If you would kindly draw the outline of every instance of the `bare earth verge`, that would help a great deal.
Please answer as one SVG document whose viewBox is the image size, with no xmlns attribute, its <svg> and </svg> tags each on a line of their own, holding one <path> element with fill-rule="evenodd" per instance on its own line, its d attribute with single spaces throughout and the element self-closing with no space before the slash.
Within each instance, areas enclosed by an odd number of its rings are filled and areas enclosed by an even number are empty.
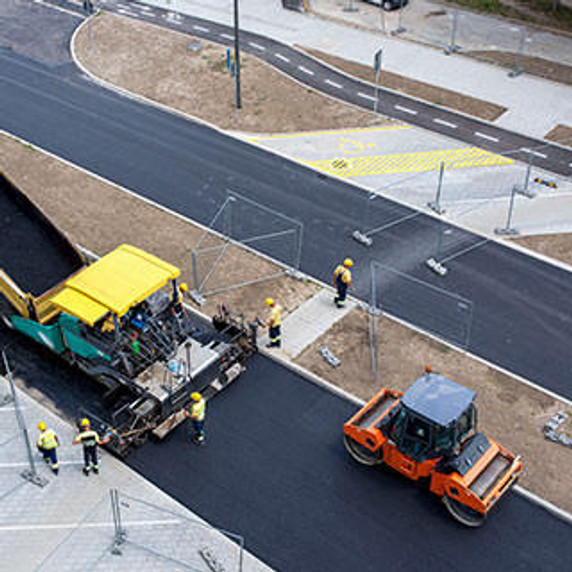
<svg viewBox="0 0 572 572">
<path fill-rule="evenodd" d="M 538 57 L 528 56 L 524 55 L 519 58 L 519 64 L 526 73 L 530 74 L 557 82 L 572 85 L 572 67 L 568 65 L 558 63 Z M 510 52 L 487 50 L 476 50 L 464 53 L 465 54 L 487 62 L 493 63 L 504 67 L 511 68 L 515 68 L 515 54 Z"/>
<path fill-rule="evenodd" d="M 300 365 L 358 396 L 367 400 L 382 386 L 404 390 L 423 374 L 425 364 L 430 364 L 433 370 L 451 378 L 477 392 L 480 430 L 526 460 L 525 472 L 520 481 L 523 486 L 567 510 L 572 510 L 572 502 L 567 475 L 572 471 L 572 450 L 545 440 L 542 434 L 542 426 L 549 417 L 559 410 L 568 410 L 565 405 L 462 353 L 412 330 L 388 318 L 384 318 L 380 330 L 378 377 L 373 381 L 368 338 L 368 318 L 364 311 L 354 310 L 302 353 L 295 361 Z M 342 362 L 336 369 L 329 366 L 318 353 L 319 347 L 327 346 Z"/>
<path fill-rule="evenodd" d="M 444 107 L 448 108 L 489 121 L 494 121 L 505 112 L 506 108 L 501 106 L 449 90 L 441 88 L 383 70 L 380 83 L 382 86 L 423 100 Z M 372 67 L 351 61 L 316 50 L 304 47 L 299 48 L 350 75 L 372 83 L 376 82 Z"/>
<path fill-rule="evenodd" d="M 379 351 L 380 373 L 377 380 L 371 380 L 367 320 L 365 313 L 355 310 L 300 355 L 298 363 L 364 399 L 371 397 L 382 385 L 404 388 L 420 375 L 426 363 L 430 363 L 434 369 L 476 390 L 479 396 L 481 426 L 491 436 L 526 458 L 527 468 L 522 483 L 531 490 L 566 509 L 572 510 L 567 476 L 572 470 L 572 451 L 544 440 L 540 432 L 543 422 L 563 405 L 460 353 L 387 319 L 382 324 Z M 194 245 L 203 231 L 197 226 L 99 180 L 26 145 L 2 135 L 0 139 L 0 152 L 8 175 L 71 239 L 99 253 L 104 253 L 124 242 L 144 248 L 181 267 L 184 279 L 190 280 L 190 259 L 188 247 Z M 290 312 L 319 290 L 317 285 L 282 277 L 271 281 L 210 297 L 204 311 L 211 313 L 218 302 L 225 300 L 235 311 L 243 312 L 248 319 L 264 310 L 263 298 L 270 294 L 279 299 Z M 208 285 L 215 288 L 276 272 L 277 266 L 233 245 L 228 250 Z M 316 353 L 320 345 L 327 345 L 343 362 L 338 369 L 329 368 Z M 209 235 L 210 245 L 221 240 Z"/>
<path fill-rule="evenodd" d="M 241 71 L 242 109 L 238 114 L 235 110 L 235 94 L 233 80 L 226 71 L 225 47 L 145 23 L 106 13 L 93 19 L 93 43 L 90 49 L 87 27 L 83 28 L 76 39 L 75 49 L 79 61 L 96 76 L 130 91 L 214 124 L 223 129 L 265 133 L 298 131 L 302 125 L 304 130 L 315 130 L 386 125 L 397 122 L 326 97 L 296 83 L 263 62 L 249 55 L 243 55 Z M 188 49 L 189 43 L 199 43 L 202 47 L 197 53 Z"/>
<path fill-rule="evenodd" d="M 516 243 L 524 247 L 568 264 L 572 266 L 572 233 L 564 233 L 566 234 L 544 235 L 537 235 L 513 239 Z"/>
<path fill-rule="evenodd" d="M 570 147 L 572 147 L 572 127 L 563 124 L 559 124 L 546 134 L 544 138 L 551 141 Z"/>
</svg>

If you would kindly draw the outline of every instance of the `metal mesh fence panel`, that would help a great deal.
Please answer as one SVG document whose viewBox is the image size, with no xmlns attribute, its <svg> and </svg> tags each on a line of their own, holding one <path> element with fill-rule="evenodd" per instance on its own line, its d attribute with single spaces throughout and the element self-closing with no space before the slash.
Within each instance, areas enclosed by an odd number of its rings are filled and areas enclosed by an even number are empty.
<svg viewBox="0 0 572 572">
<path fill-rule="evenodd" d="M 419 327 L 446 341 L 463 348 L 469 346 L 473 312 L 473 305 L 471 301 L 377 262 L 373 261 L 371 265 L 371 305 Z"/>
<path fill-rule="evenodd" d="M 229 190 L 227 198 L 212 220 L 208 228 L 191 251 L 194 290 L 203 297 L 234 288 L 278 277 L 285 272 L 285 267 L 299 269 L 303 234 L 303 225 L 297 221 Z M 264 258 L 252 256 L 251 250 L 264 254 Z"/>
</svg>

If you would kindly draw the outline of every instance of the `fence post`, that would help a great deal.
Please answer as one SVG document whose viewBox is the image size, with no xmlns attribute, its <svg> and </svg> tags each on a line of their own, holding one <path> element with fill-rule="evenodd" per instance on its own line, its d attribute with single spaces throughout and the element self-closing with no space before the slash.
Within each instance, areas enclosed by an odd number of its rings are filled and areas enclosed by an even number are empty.
<svg viewBox="0 0 572 572">
<path fill-rule="evenodd" d="M 12 374 L 5 351 L 3 349 L 2 354 L 2 358 L 11 393 L 12 401 L 14 405 L 15 412 L 18 424 L 22 433 L 28 457 L 29 467 L 20 474 L 24 479 L 42 488 L 48 484 L 48 480 L 37 473 L 29 438 L 28 430 L 20 410 L 20 407 L 15 388 Z"/>
<path fill-rule="evenodd" d="M 119 499 L 119 494 L 117 489 L 110 489 L 110 497 L 114 529 L 114 537 L 111 550 L 112 554 L 117 555 L 123 555 L 120 546 L 125 543 L 126 537 L 126 533 L 121 524 L 121 515 Z"/>
<path fill-rule="evenodd" d="M 445 47 L 444 52 L 447 56 L 455 52 L 459 51 L 460 47 L 456 45 L 456 37 L 458 22 L 458 11 L 454 11 L 452 19 L 452 25 L 451 32 L 450 41 L 449 45 Z"/>
<path fill-rule="evenodd" d="M 200 285 L 198 271 L 198 264 L 196 251 L 193 249 L 191 250 L 192 262 L 193 285 L 193 290 L 199 292 L 200 288 Z"/>
<path fill-rule="evenodd" d="M 508 74 L 509 77 L 513 78 L 518 76 L 522 74 L 524 70 L 521 65 L 521 61 L 524 54 L 524 50 L 526 41 L 526 36 L 527 34 L 526 29 L 523 25 L 520 29 L 519 45 L 518 49 L 515 55 L 515 60 L 514 67 Z"/>
<path fill-rule="evenodd" d="M 507 215 L 507 219 L 505 227 L 499 228 L 494 229 L 495 234 L 502 235 L 514 235 L 518 234 L 518 229 L 511 227 L 514 205 L 515 195 L 517 191 L 517 186 L 515 185 L 512 189 L 509 203 L 509 207 Z"/>
<path fill-rule="evenodd" d="M 443 214 L 447 211 L 441 207 L 440 202 L 443 181 L 444 175 L 444 162 L 441 162 L 439 170 L 438 183 L 436 192 L 436 196 L 434 201 L 429 201 L 426 205 L 438 214 Z"/>
</svg>

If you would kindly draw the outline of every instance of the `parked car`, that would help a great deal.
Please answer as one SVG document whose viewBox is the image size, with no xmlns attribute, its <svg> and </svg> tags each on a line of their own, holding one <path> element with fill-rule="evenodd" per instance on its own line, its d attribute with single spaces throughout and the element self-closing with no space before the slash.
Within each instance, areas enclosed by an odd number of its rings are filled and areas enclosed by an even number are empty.
<svg viewBox="0 0 572 572">
<path fill-rule="evenodd" d="M 408 0 L 364 0 L 365 2 L 379 6 L 381 6 L 384 11 L 391 11 L 399 9 L 404 7 L 408 4 Z"/>
</svg>

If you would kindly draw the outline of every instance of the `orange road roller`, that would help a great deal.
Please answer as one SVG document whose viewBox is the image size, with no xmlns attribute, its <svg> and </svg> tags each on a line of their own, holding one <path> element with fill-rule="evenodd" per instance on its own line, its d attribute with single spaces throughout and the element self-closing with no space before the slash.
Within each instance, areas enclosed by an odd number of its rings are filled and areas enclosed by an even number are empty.
<svg viewBox="0 0 572 572">
<path fill-rule="evenodd" d="M 360 463 L 371 466 L 385 464 L 415 481 L 422 479 L 428 480 L 430 491 L 441 497 L 450 514 L 459 522 L 470 527 L 481 526 L 492 508 L 516 482 L 523 468 L 522 459 L 507 450 L 500 444 L 477 431 L 477 412 L 474 392 L 443 376 L 432 372 L 428 367 L 426 373 L 404 392 L 383 388 L 375 396 L 344 424 L 344 444 L 351 456 Z"/>
</svg>

